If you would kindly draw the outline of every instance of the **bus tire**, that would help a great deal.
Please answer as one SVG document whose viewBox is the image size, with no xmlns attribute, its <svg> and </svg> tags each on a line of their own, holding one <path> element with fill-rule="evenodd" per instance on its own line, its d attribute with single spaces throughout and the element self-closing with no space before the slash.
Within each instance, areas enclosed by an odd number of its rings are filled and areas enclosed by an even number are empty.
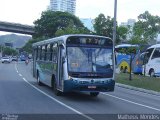
<svg viewBox="0 0 160 120">
<path fill-rule="evenodd" d="M 97 97 L 99 94 L 99 92 L 90 92 L 90 96 L 95 97 Z"/>
<path fill-rule="evenodd" d="M 43 84 L 44 83 L 40 82 L 39 72 L 37 75 L 37 82 L 39 86 L 42 86 Z"/>
<path fill-rule="evenodd" d="M 61 96 L 62 92 L 61 94 L 61 91 L 58 90 L 56 84 L 55 79 L 56 81 L 55 77 L 52 77 L 52 87 L 55 95 L 57 96 Z"/>
<path fill-rule="evenodd" d="M 151 69 L 149 72 L 150 77 L 155 77 L 155 74 L 154 69 Z"/>
</svg>

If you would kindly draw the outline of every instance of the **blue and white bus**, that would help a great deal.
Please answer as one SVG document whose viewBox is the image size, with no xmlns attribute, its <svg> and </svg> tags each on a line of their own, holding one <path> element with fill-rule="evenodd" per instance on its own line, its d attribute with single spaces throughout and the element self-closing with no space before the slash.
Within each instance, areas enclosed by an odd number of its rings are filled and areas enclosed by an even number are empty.
<svg viewBox="0 0 160 120">
<path fill-rule="evenodd" d="M 139 52 L 139 47 L 138 45 L 126 44 L 122 44 L 115 46 L 116 56 L 116 60 L 117 66 L 120 70 L 122 72 L 127 73 L 125 72 L 129 72 L 131 71 L 130 64 L 131 63 L 130 59 L 132 56 L 132 60 L 133 59 L 135 55 Z M 135 51 L 131 53 L 127 52 L 132 48 L 132 50 L 133 50 Z M 133 71 L 137 71 L 137 67 L 136 69 Z"/>
<path fill-rule="evenodd" d="M 145 52 L 144 56 L 143 54 L 145 61 L 143 67 L 143 74 L 145 74 L 147 76 L 156 77 L 160 77 L 160 44 L 157 44 L 150 46 Z"/>
<path fill-rule="evenodd" d="M 37 78 L 37 81 L 39 85 L 45 84 L 53 88 L 56 95 L 59 95 L 64 92 L 80 91 L 85 92 L 89 92 L 91 96 L 98 96 L 99 92 L 103 92 L 114 91 L 115 82 L 114 77 L 114 50 L 113 43 L 111 39 L 107 37 L 92 35 L 76 34 L 74 35 L 67 35 L 54 38 L 38 42 L 33 44 L 33 76 Z"/>
</svg>

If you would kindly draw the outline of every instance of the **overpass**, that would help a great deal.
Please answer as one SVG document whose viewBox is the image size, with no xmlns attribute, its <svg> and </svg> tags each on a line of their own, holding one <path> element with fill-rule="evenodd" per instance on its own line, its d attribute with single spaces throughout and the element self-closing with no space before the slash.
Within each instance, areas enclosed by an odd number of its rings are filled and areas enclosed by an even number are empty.
<svg viewBox="0 0 160 120">
<path fill-rule="evenodd" d="M 11 32 L 24 34 L 33 35 L 35 33 L 34 30 L 34 26 L 20 24 L 18 23 L 12 23 L 8 22 L 0 21 L 0 31 Z"/>
</svg>

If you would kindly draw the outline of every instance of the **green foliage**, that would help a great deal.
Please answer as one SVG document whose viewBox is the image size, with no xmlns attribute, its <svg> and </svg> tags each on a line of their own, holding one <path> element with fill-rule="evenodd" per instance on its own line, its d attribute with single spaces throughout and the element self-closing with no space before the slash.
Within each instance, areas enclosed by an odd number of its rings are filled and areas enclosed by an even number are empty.
<svg viewBox="0 0 160 120">
<path fill-rule="evenodd" d="M 3 47 L 3 55 L 7 55 L 12 56 L 10 55 L 14 56 L 18 54 L 18 53 L 15 49 L 7 47 Z"/>
<path fill-rule="evenodd" d="M 43 13 L 42 11 L 41 17 L 42 18 L 38 19 L 34 22 L 35 26 L 35 35 L 34 35 L 32 40 L 29 40 L 26 44 L 22 49 L 22 51 L 27 51 L 25 52 L 31 53 L 32 51 L 32 44 L 39 41 L 53 37 L 54 37 L 67 34 L 81 34 L 79 33 L 87 34 L 91 32 L 85 27 L 84 26 L 79 19 L 75 16 L 69 13 L 57 11 L 58 12 L 50 11 L 44 11 Z"/>
<path fill-rule="evenodd" d="M 45 37 L 49 38 L 54 37 L 57 35 L 55 34 L 60 34 L 61 33 L 61 29 L 62 30 L 66 31 L 64 30 L 70 25 L 71 21 L 75 29 L 84 28 L 84 26 L 80 20 L 75 16 L 71 14 L 70 13 L 57 11 L 58 12 L 50 11 L 44 11 L 46 12 L 42 12 L 41 16 L 42 17 L 34 22 L 35 26 L 35 31 L 37 33 L 33 36 L 34 38 Z M 58 33 L 55 32 L 59 31 L 58 32 Z M 60 33 L 59 32 L 60 29 Z"/>
<path fill-rule="evenodd" d="M 116 82 L 124 84 L 129 85 L 136 87 L 142 88 L 150 90 L 154 90 L 160 92 L 160 86 L 159 88 L 160 82 L 160 78 L 150 77 L 139 75 L 134 75 L 133 73 L 132 81 L 129 81 L 128 78 L 128 74 L 124 73 L 119 73 L 121 74 L 116 74 Z"/>
<path fill-rule="evenodd" d="M 95 22 L 93 26 L 96 33 L 96 34 L 109 37 L 112 38 L 113 36 L 113 25 L 114 19 L 109 16 L 107 16 L 107 18 L 103 15 L 105 14 L 99 14 L 99 16 L 95 18 Z M 121 27 L 115 26 L 117 27 L 116 42 L 117 44 L 124 40 L 125 40 L 129 30 L 127 29 L 129 28 L 125 27 L 119 26 Z"/>
<path fill-rule="evenodd" d="M 141 38 L 138 40 L 140 40 L 144 41 L 149 42 L 155 39 L 155 38 L 159 32 L 160 30 L 160 18 L 159 16 L 155 16 L 151 15 L 148 11 L 143 12 L 145 13 L 139 15 L 138 17 L 138 21 L 135 24 L 134 29 L 133 27 L 133 32 L 134 36 Z"/>
<path fill-rule="evenodd" d="M 93 26 L 96 33 L 96 34 L 109 37 L 112 38 L 113 36 L 113 18 L 112 18 L 109 16 L 107 16 L 107 18 L 103 15 L 105 14 L 99 14 L 99 16 L 95 18 L 95 22 Z"/>
<path fill-rule="evenodd" d="M 85 27 L 77 28 L 75 27 L 72 21 L 71 21 L 69 25 L 67 25 L 69 26 L 63 29 L 60 29 L 56 31 L 55 36 L 58 36 L 70 34 L 90 34 L 90 31 L 86 28 Z"/>
<path fill-rule="evenodd" d="M 147 40 L 146 42 L 143 38 L 142 40 L 139 36 L 135 36 L 131 38 L 131 41 L 130 39 L 128 43 L 131 44 L 147 44 Z"/>
<path fill-rule="evenodd" d="M 130 55 L 132 54 L 136 54 L 136 48 L 134 47 L 129 47 L 120 49 L 119 50 L 118 52 L 123 53 Z"/>
<path fill-rule="evenodd" d="M 48 38 L 42 37 L 40 38 L 38 38 L 29 40 L 21 50 L 22 51 L 26 51 L 28 53 L 32 53 L 32 44 L 36 42 L 42 41 L 43 40 Z"/>
<path fill-rule="evenodd" d="M 116 43 L 119 43 L 126 40 L 128 32 L 129 32 L 129 28 L 122 26 L 118 27 L 117 28 L 117 36 Z"/>
</svg>

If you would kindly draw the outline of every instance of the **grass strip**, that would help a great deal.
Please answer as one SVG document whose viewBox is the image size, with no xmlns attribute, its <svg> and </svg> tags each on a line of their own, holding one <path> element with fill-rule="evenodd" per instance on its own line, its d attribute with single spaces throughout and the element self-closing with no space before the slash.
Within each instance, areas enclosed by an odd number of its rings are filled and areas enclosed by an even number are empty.
<svg viewBox="0 0 160 120">
<path fill-rule="evenodd" d="M 136 75 L 132 74 L 132 80 L 129 80 L 129 74 L 127 73 L 119 73 L 121 74 L 116 74 L 116 82 L 119 83 L 120 83 L 136 87 L 141 88 L 143 88 L 149 90 L 153 90 L 159 92 L 160 92 L 160 78 L 150 77 L 140 75 Z"/>
</svg>

